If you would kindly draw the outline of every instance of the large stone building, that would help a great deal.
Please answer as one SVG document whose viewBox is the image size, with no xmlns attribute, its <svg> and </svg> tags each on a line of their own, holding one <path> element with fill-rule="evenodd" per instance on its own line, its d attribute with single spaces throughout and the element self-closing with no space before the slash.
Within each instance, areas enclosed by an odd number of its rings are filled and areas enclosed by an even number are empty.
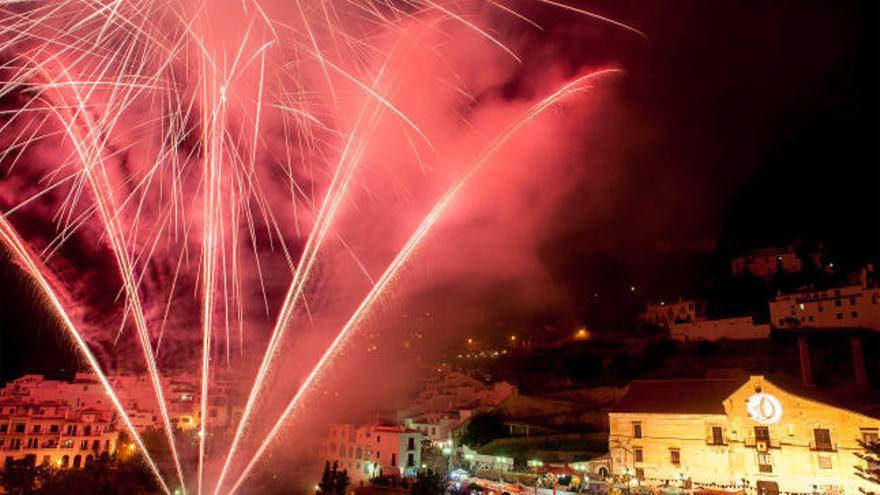
<svg viewBox="0 0 880 495">
<path fill-rule="evenodd" d="M 374 425 L 357 426 L 350 424 L 334 424 L 329 429 L 328 435 L 317 447 L 315 453 L 320 461 L 338 462 L 340 469 L 347 469 L 352 482 L 366 481 L 381 474 L 392 476 L 412 477 L 416 475 L 421 466 L 421 449 L 425 436 L 419 431 L 402 426 Z"/>
<path fill-rule="evenodd" d="M 876 440 L 880 426 L 880 411 L 873 405 L 839 402 L 839 398 L 819 398 L 816 390 L 793 392 L 794 387 L 781 387 L 760 375 L 740 380 L 646 380 L 633 382 L 625 396 L 610 414 L 609 445 L 613 475 L 630 475 L 644 484 L 701 487 L 742 491 L 751 494 L 797 493 L 801 494 L 834 493 L 856 494 L 868 483 L 854 474 L 856 466 L 865 464 L 856 454 L 861 450 L 857 440 Z M 868 398 L 870 394 L 862 393 L 861 398 Z"/>
</svg>

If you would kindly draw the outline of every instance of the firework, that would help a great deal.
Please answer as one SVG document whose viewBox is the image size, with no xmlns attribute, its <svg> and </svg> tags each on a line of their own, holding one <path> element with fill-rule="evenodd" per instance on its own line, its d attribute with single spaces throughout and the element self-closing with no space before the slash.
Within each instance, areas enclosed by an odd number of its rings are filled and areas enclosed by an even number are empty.
<svg viewBox="0 0 880 495">
<path fill-rule="evenodd" d="M 226 486 L 281 360 L 282 345 L 298 315 L 309 311 L 309 293 L 330 240 L 336 238 L 372 286 L 310 371 L 230 488 L 239 489 L 283 427 L 296 415 L 309 392 L 427 236 L 471 180 L 510 139 L 563 97 L 583 90 L 606 69 L 573 80 L 526 111 L 501 130 L 469 164 L 453 183 L 423 219 L 376 280 L 339 230 L 341 213 L 354 202 L 354 191 L 370 190 L 361 180 L 377 137 L 394 136 L 424 174 L 426 161 L 446 165 L 439 156 L 431 126 L 396 98 L 408 82 L 400 66 L 426 55 L 422 36 L 450 36 L 440 28 L 448 22 L 511 64 L 523 63 L 519 55 L 487 21 L 483 8 L 536 28 L 540 25 L 503 0 L 465 8 L 455 2 L 372 0 L 279 3 L 250 1 L 228 4 L 65 0 L 0 3 L 0 107 L 2 144 L 0 190 L 0 239 L 41 290 L 96 374 L 166 492 L 168 486 L 131 424 L 96 357 L 85 343 L 89 339 L 127 343 L 124 328 L 133 327 L 137 351 L 142 355 L 179 485 L 185 491 L 188 477 L 199 495 L 212 488 L 219 495 Z M 270 325 L 258 364 L 230 444 L 214 459 L 208 450 L 212 379 L 222 355 L 228 370 L 240 365 L 232 349 L 246 353 L 246 333 L 256 319 L 254 306 L 261 306 Z M 198 355 L 174 364 L 197 371 L 199 393 L 197 465 L 183 466 L 161 382 L 164 363 L 156 356 L 175 356 L 174 342 Z M 76 283 L 50 283 L 57 258 L 74 264 L 111 266 L 119 281 L 120 307 L 75 326 L 61 300 L 86 300 Z M 556 1 L 534 0 L 535 4 L 589 17 L 644 36 L 626 24 Z M 25 212 L 46 221 L 53 233 L 25 232 L 14 217 Z M 437 81 L 472 102 L 477 100 L 454 80 Z M 66 255 L 73 240 L 88 239 L 86 254 Z M 23 168 L 35 176 L 11 182 Z M 103 327 L 118 327 L 115 335 L 107 336 Z"/>
</svg>

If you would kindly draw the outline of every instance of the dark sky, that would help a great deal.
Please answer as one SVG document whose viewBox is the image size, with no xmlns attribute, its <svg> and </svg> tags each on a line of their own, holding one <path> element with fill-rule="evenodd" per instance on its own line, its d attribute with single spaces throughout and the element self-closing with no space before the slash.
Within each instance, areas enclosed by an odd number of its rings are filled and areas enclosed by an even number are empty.
<svg viewBox="0 0 880 495">
<path fill-rule="evenodd" d="M 541 9 L 532 14 L 548 26 L 547 36 L 573 67 L 616 62 L 628 72 L 617 90 L 618 108 L 608 125 L 620 170 L 600 210 L 583 207 L 581 199 L 597 186 L 586 182 L 558 207 L 567 220 L 549 228 L 542 257 L 560 286 L 574 302 L 594 291 L 613 296 L 633 282 L 649 297 L 684 291 L 698 283 L 698 272 L 689 268 L 695 247 L 702 239 L 717 238 L 723 248 L 735 250 L 788 241 L 795 237 L 826 242 L 832 251 L 854 265 L 878 255 L 878 109 L 878 8 L 876 2 L 788 0 L 764 1 L 617 1 L 581 2 L 584 6 L 637 27 L 648 35 L 649 41 L 582 19 L 550 17 Z M 42 371 L 71 366 L 72 353 L 6 256 L 0 261 L 0 380 L 28 371 Z"/>
</svg>

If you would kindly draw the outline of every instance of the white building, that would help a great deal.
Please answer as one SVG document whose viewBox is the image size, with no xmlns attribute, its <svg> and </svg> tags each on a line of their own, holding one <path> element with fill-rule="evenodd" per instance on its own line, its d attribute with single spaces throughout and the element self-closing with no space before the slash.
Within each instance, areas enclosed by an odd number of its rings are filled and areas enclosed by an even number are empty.
<svg viewBox="0 0 880 495">
<path fill-rule="evenodd" d="M 755 324 L 751 316 L 740 317 L 699 321 L 673 324 L 670 330 L 670 335 L 673 340 L 685 341 L 700 340 L 714 341 L 722 339 L 743 340 L 768 338 L 770 333 L 770 324 Z"/>
<path fill-rule="evenodd" d="M 777 328 L 794 328 L 805 327 L 828 328 L 866 328 L 880 330 L 880 290 L 872 284 L 864 282 L 860 285 L 853 285 L 818 291 L 808 291 L 778 295 L 769 305 L 771 324 Z"/>
<path fill-rule="evenodd" d="M 770 278 L 778 272 L 789 273 L 794 273 L 802 271 L 802 261 L 797 255 L 794 247 L 787 247 L 785 248 L 763 248 L 754 251 L 745 256 L 734 258 L 731 262 L 731 270 L 733 274 L 738 276 L 743 274 L 747 271 L 756 277 L 765 279 Z"/>
<path fill-rule="evenodd" d="M 676 302 L 667 302 L 663 301 L 656 303 L 649 303 L 640 318 L 643 323 L 669 328 L 674 324 L 705 320 L 706 303 L 702 301 L 680 299 Z"/>
<path fill-rule="evenodd" d="M 116 452 L 119 433 L 115 427 L 113 411 L 108 407 L 101 409 L 73 406 L 61 401 L 33 400 L 10 396 L 0 397 L 0 459 L 6 462 L 30 457 L 36 465 L 44 464 L 60 468 L 82 468 L 102 453 Z"/>
<path fill-rule="evenodd" d="M 386 426 L 378 425 L 356 426 L 349 424 L 335 424 L 330 427 L 327 438 L 317 446 L 316 454 L 320 461 L 337 462 L 340 469 L 346 469 L 353 482 L 366 481 L 381 474 L 392 476 L 412 477 L 416 475 L 421 466 L 421 449 L 425 436 L 419 431 L 401 426 Z"/>
</svg>

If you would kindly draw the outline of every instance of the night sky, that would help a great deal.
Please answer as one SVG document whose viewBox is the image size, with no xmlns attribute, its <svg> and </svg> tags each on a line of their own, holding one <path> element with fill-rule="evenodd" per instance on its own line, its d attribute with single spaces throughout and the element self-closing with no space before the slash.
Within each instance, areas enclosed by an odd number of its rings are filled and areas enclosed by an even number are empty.
<svg viewBox="0 0 880 495">
<path fill-rule="evenodd" d="M 676 295 L 698 288 L 705 273 L 694 266 L 704 244 L 713 239 L 725 253 L 772 244 L 784 244 L 794 238 L 825 242 L 830 251 L 851 268 L 878 256 L 878 128 L 878 8 L 876 2 L 811 1 L 805 0 L 753 2 L 653 1 L 584 2 L 586 7 L 641 29 L 650 38 L 648 42 L 605 25 L 569 17 L 550 17 L 541 9 L 531 14 L 548 27 L 544 37 L 575 71 L 580 67 L 616 63 L 628 71 L 615 90 L 617 104 L 601 137 L 613 152 L 609 165 L 617 171 L 609 182 L 579 184 L 559 205 L 560 221 L 548 226 L 542 245 L 542 259 L 575 316 L 580 318 L 586 294 L 599 293 L 612 303 L 634 284 L 645 298 Z M 75 366 L 74 354 L 6 254 L 0 257 L 0 381 L 30 371 L 43 372 Z M 524 315 L 496 301 L 504 295 L 487 293 L 486 311 L 499 320 L 514 318 L 539 322 L 547 315 Z M 526 72 L 511 83 L 511 94 L 525 91 Z M 602 205 L 582 200 L 594 196 Z M 542 54 L 525 52 L 525 60 Z"/>
</svg>

